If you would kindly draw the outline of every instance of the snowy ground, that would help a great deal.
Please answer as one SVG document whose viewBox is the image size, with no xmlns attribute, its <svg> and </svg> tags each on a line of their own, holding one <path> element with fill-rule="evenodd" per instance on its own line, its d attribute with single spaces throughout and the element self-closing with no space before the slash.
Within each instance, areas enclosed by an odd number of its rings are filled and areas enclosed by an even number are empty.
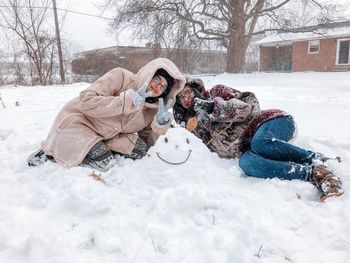
<svg viewBox="0 0 350 263">
<path fill-rule="evenodd" d="M 37 168 L 27 168 L 26 157 L 39 146 L 41 140 L 45 138 L 56 114 L 62 105 L 89 85 L 84 83 L 67 86 L 0 88 L 1 97 L 6 108 L 0 108 L 0 262 L 124 262 L 190 262 L 328 262 L 337 263 L 350 262 L 350 151 L 349 119 L 350 113 L 350 72 L 342 73 L 315 73 L 224 75 L 203 77 L 208 88 L 220 82 L 242 90 L 250 90 L 256 93 L 261 102 L 262 108 L 281 108 L 293 114 L 298 124 L 300 134 L 294 143 L 332 156 L 340 155 L 344 160 L 340 164 L 333 162 L 328 164 L 343 181 L 345 194 L 341 197 L 322 204 L 318 199 L 319 193 L 311 184 L 299 181 L 265 180 L 243 177 L 238 169 L 236 160 L 222 160 L 212 153 L 195 137 L 181 128 L 171 129 L 166 135 L 168 142 L 162 136 L 149 152 L 150 156 L 138 161 L 133 161 L 119 158 L 115 167 L 103 175 L 106 185 L 88 176 L 90 169 L 80 167 L 66 169 L 54 163 L 49 163 Z M 191 148 L 192 153 L 186 164 L 174 166 L 165 163 L 156 156 L 156 152 L 169 161 L 183 161 Z"/>
</svg>

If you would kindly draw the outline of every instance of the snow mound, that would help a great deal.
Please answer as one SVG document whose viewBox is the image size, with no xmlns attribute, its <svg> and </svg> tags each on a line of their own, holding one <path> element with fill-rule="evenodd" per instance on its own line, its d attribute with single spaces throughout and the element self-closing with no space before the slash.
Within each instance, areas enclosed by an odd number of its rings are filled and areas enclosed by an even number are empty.
<svg viewBox="0 0 350 263">
<path fill-rule="evenodd" d="M 322 152 L 329 156 L 341 155 L 343 163 L 332 162 L 328 165 L 343 181 L 345 195 L 324 204 L 319 201 L 319 193 L 313 185 L 302 181 L 264 180 L 242 176 L 236 160 L 226 160 L 209 151 L 200 140 L 182 128 L 171 128 L 149 151 L 149 156 L 137 161 L 118 157 L 114 167 L 102 175 L 106 185 L 90 177 L 91 169 L 83 167 L 66 169 L 56 163 L 48 162 L 39 167 L 27 168 L 26 157 L 38 147 L 47 134 L 54 118 L 65 102 L 79 94 L 88 84 L 60 86 L 11 88 L 1 89 L 1 96 L 7 108 L 0 108 L 0 262 L 22 263 L 27 262 L 168 262 L 249 262 L 253 263 L 298 262 L 343 263 L 349 261 L 350 227 L 350 179 L 349 124 L 347 120 L 350 113 L 349 93 L 350 74 L 346 73 L 262 74 L 243 74 L 211 76 L 203 78 L 207 86 L 221 83 L 244 90 L 254 91 L 258 96 L 264 108 L 282 108 L 295 116 L 299 129 L 298 145 Z"/>
<path fill-rule="evenodd" d="M 211 152 L 202 141 L 184 128 L 173 128 L 169 129 L 166 135 L 160 136 L 155 145 L 150 149 L 149 154 L 154 157 L 155 155 L 169 162 L 180 164 L 185 161 L 188 165 L 192 165 L 199 162 L 205 165 L 210 160 L 219 159 L 217 155 Z"/>
</svg>

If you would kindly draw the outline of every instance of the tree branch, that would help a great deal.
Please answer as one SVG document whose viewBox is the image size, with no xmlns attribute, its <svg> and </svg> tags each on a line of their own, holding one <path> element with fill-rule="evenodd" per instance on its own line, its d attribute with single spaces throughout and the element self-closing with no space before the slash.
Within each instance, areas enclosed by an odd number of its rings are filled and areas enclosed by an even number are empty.
<svg viewBox="0 0 350 263">
<path fill-rule="evenodd" d="M 285 0 L 279 4 L 275 6 L 272 6 L 272 7 L 260 10 L 261 11 L 257 14 L 261 15 L 265 13 L 268 13 L 278 9 L 290 2 L 292 0 Z M 254 14 L 255 13 L 251 14 L 254 15 Z"/>
</svg>

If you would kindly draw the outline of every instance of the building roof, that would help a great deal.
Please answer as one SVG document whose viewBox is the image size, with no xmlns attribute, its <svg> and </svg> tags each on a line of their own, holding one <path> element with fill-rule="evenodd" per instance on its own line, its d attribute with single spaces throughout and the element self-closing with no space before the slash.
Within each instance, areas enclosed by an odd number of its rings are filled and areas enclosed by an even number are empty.
<svg viewBox="0 0 350 263">
<path fill-rule="evenodd" d="M 350 37 L 350 21 L 342 21 L 344 22 L 339 22 L 320 25 L 311 26 L 294 29 L 293 28 L 293 32 L 277 32 L 270 35 L 254 43 L 254 45 L 261 46 L 289 45 L 295 42 L 311 40 L 315 40 L 329 38 Z"/>
<path fill-rule="evenodd" d="M 158 48 L 150 47 L 130 46 L 112 46 L 110 47 L 101 48 L 75 53 L 74 56 L 76 57 L 80 57 L 89 54 L 97 52 L 125 52 L 125 53 L 129 52 L 134 53 L 134 52 L 141 53 L 149 53 L 157 49 L 160 51 L 168 52 L 169 51 L 176 50 L 178 49 L 168 48 Z M 202 54 L 207 53 L 211 53 L 222 54 L 226 53 L 226 51 L 220 50 L 209 50 L 203 49 L 199 50 L 189 49 L 183 49 L 181 50 L 192 51 L 196 51 L 202 53 Z"/>
</svg>

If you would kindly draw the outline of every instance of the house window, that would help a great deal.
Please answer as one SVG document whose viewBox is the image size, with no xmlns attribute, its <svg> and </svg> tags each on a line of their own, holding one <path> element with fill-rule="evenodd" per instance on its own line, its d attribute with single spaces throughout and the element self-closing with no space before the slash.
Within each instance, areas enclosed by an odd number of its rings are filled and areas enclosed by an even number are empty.
<svg viewBox="0 0 350 263">
<path fill-rule="evenodd" d="M 339 65 L 350 64 L 350 39 L 340 39 L 342 40 L 338 40 L 337 51 L 337 64 Z"/>
<path fill-rule="evenodd" d="M 319 53 L 320 40 L 319 42 L 319 40 L 312 40 L 314 41 L 309 41 L 308 49 L 308 53 L 311 54 L 315 54 Z"/>
</svg>

